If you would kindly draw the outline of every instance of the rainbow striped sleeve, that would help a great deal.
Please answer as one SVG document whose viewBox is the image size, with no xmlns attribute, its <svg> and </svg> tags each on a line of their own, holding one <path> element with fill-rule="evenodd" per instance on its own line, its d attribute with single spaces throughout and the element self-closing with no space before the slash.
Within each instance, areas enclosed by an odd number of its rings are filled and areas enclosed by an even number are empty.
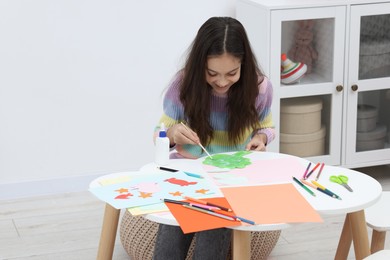
<svg viewBox="0 0 390 260">
<path fill-rule="evenodd" d="M 180 101 L 179 96 L 179 85 L 181 78 L 180 76 L 176 76 L 176 77 L 171 83 L 165 94 L 163 102 L 163 113 L 159 121 L 157 126 L 155 128 L 155 134 L 159 131 L 161 123 L 164 123 L 165 127 L 168 128 L 184 120 L 184 110 L 183 106 Z"/>
<path fill-rule="evenodd" d="M 256 100 L 256 107 L 259 113 L 259 122 L 258 129 L 257 133 L 262 133 L 266 134 L 267 138 L 267 144 L 273 141 L 275 137 L 275 131 L 274 124 L 272 118 L 271 108 L 273 96 L 273 91 L 272 84 L 268 78 L 264 78 L 263 82 L 259 85 L 259 95 Z"/>
</svg>

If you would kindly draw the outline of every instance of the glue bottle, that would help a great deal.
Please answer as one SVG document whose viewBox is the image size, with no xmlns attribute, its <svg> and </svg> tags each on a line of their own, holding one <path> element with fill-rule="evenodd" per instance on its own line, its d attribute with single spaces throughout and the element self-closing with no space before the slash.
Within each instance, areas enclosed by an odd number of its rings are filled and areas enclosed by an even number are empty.
<svg viewBox="0 0 390 260">
<path fill-rule="evenodd" d="M 168 164 L 169 160 L 170 146 L 170 142 L 165 129 L 164 123 L 161 123 L 161 125 L 158 137 L 156 137 L 155 144 L 155 163 L 159 165 L 164 165 Z"/>
</svg>

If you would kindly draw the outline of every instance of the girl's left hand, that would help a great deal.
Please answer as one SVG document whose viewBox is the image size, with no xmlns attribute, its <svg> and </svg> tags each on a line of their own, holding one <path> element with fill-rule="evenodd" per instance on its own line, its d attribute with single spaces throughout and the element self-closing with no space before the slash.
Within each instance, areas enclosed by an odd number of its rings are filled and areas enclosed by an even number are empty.
<svg viewBox="0 0 390 260">
<path fill-rule="evenodd" d="M 267 136 L 266 135 L 261 133 L 262 134 L 255 134 L 247 145 L 245 149 L 248 151 L 248 150 L 261 151 L 266 151 Z"/>
</svg>

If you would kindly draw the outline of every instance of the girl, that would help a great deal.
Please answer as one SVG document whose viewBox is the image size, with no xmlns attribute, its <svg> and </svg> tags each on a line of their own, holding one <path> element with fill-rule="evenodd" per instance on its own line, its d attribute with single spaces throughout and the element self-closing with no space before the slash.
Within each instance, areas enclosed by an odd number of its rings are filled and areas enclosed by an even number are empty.
<svg viewBox="0 0 390 260">
<path fill-rule="evenodd" d="M 165 95 L 163 105 L 163 114 L 158 125 L 164 124 L 167 128 L 167 133 L 171 147 L 175 147 L 176 151 L 175 158 L 198 158 L 205 155 L 198 143 L 203 144 L 207 151 L 211 154 L 241 150 L 251 150 L 264 151 L 266 147 L 274 138 L 274 128 L 270 111 L 272 100 L 272 86 L 269 80 L 262 73 L 257 63 L 244 28 L 240 22 L 233 18 L 227 17 L 212 17 L 201 26 L 191 46 L 184 68 L 176 74 Z M 155 247 L 154 259 L 185 259 L 189 247 L 194 234 L 188 234 L 184 235 L 179 227 L 160 224 Z M 230 229 L 221 228 L 197 233 L 193 259 L 226 259 L 231 237 Z M 156 127 L 155 137 L 160 127 Z M 182 122 L 186 122 L 187 126 L 183 126 Z"/>
</svg>

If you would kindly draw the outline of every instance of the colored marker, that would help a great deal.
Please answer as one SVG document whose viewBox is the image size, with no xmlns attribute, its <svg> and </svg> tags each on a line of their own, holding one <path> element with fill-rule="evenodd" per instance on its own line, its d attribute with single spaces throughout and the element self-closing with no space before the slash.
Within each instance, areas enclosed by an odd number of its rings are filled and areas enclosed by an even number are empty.
<svg viewBox="0 0 390 260">
<path fill-rule="evenodd" d="M 297 183 L 308 192 L 313 196 L 316 196 L 315 193 L 308 188 L 296 178 L 294 177 L 293 176 L 293 180 Z"/>
<path fill-rule="evenodd" d="M 317 163 L 313 169 L 308 173 L 305 179 L 308 179 L 313 172 L 320 166 L 320 163 Z"/>
<path fill-rule="evenodd" d="M 188 176 L 198 178 L 202 178 L 204 177 L 198 174 L 188 172 L 182 171 Z M 158 169 L 171 172 L 177 172 L 180 170 L 164 167 L 157 167 Z"/>
<path fill-rule="evenodd" d="M 171 172 L 176 172 L 180 170 L 178 170 L 165 167 L 157 167 L 158 169 Z"/>
<path fill-rule="evenodd" d="M 306 175 L 308 172 L 311 165 L 311 163 L 310 161 L 304 173 L 303 178 L 304 179 L 306 179 Z"/>
<path fill-rule="evenodd" d="M 187 172 L 184 171 L 184 173 L 188 176 L 198 178 L 202 178 L 204 177 L 198 174 Z"/>
<path fill-rule="evenodd" d="M 318 180 L 324 167 L 324 163 L 322 163 L 318 174 L 317 175 L 315 179 L 315 181 L 319 181 Z"/>
</svg>

